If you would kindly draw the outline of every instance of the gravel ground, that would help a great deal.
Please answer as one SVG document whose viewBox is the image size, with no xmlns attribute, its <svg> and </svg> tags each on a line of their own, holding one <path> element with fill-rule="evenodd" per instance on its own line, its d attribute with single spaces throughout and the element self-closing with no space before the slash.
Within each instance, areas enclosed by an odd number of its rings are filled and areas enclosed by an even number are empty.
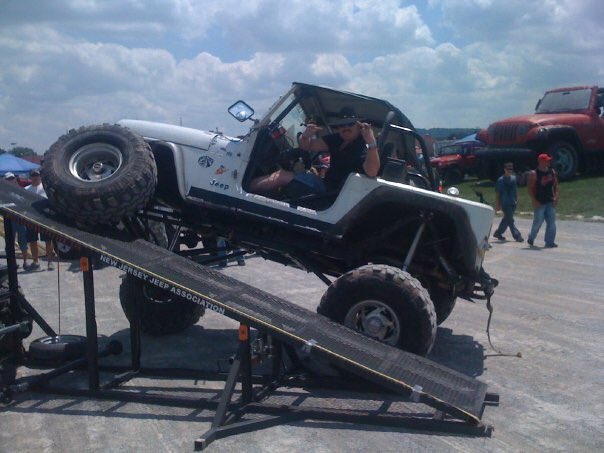
<svg viewBox="0 0 604 453">
<path fill-rule="evenodd" d="M 301 421 L 222 439 L 213 443 L 208 451 L 287 451 L 291 452 L 372 451 L 602 451 L 604 447 L 604 361 L 601 343 L 604 332 L 602 278 L 604 271 L 604 223 L 562 221 L 558 222 L 558 249 L 529 248 L 526 244 L 494 241 L 485 263 L 486 270 L 501 282 L 493 299 L 495 309 L 490 336 L 496 349 L 513 354 L 520 352 L 523 357 L 499 356 L 489 345 L 485 329 L 488 313 L 482 302 L 459 301 L 451 317 L 439 328 L 436 344 L 429 358 L 487 383 L 490 391 L 501 395 L 500 407 L 487 407 L 483 420 L 496 428 L 491 439 L 419 432 L 401 428 L 374 427 L 332 422 Z M 192 451 L 194 440 L 209 428 L 213 413 L 205 411 L 27 393 L 18 396 L 12 404 L 0 408 L 0 452 L 87 451 Z M 213 313 L 182 334 L 159 338 L 143 337 L 143 366 L 213 367 L 218 359 L 228 358 L 236 341 L 235 322 Z M 26 297 L 55 329 L 68 334 L 84 334 L 84 321 L 82 276 L 76 262 L 61 262 L 59 271 L 20 272 L 18 277 Z M 223 272 L 315 311 L 325 286 L 314 276 L 252 257 L 241 267 L 232 262 Z M 116 296 L 121 274 L 114 268 L 104 268 L 94 273 L 98 333 L 124 342 L 126 351 L 111 363 L 128 363 L 128 325 Z M 203 393 L 207 383 L 191 380 L 137 378 L 127 386 L 193 395 Z M 355 407 L 354 401 L 318 398 L 321 405 Z M 303 391 L 280 395 L 281 400 L 306 400 L 310 397 Z M 531 222 L 520 218 L 518 224 L 526 237 Z M 380 401 L 371 396 L 361 404 L 379 408 Z M 37 327 L 27 341 L 43 336 L 43 332 Z M 72 378 L 81 385 L 86 385 L 85 374 Z M 543 230 L 535 243 L 542 245 Z M 32 371 L 20 369 L 21 376 Z"/>
</svg>

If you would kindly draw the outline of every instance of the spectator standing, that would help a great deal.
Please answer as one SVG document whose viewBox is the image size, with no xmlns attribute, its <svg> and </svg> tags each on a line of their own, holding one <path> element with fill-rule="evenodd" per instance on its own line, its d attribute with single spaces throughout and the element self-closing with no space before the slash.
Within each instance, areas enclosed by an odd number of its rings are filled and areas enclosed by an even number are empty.
<svg viewBox="0 0 604 453">
<path fill-rule="evenodd" d="M 503 234 L 508 227 L 515 241 L 520 242 L 524 241 L 520 232 L 515 225 L 514 216 L 517 204 L 517 181 L 512 162 L 508 162 L 504 164 L 504 174 L 498 178 L 495 186 L 496 196 L 496 211 L 502 211 L 503 217 L 493 236 L 502 241 L 506 240 Z"/>
<path fill-rule="evenodd" d="M 32 256 L 32 263 L 29 270 L 36 270 L 40 268 L 39 261 L 39 253 L 38 240 L 44 241 L 46 246 L 47 266 L 48 270 L 52 270 L 54 269 L 52 261 L 54 256 L 54 250 L 52 242 L 50 238 L 34 230 L 28 229 L 27 232 L 27 241 L 28 241 Z M 24 189 L 46 198 L 47 196 L 42 184 L 40 172 L 39 170 L 34 170 L 30 173 L 31 183 Z"/>
<path fill-rule="evenodd" d="M 25 226 L 17 222 L 11 221 L 13 232 L 13 242 L 16 236 L 19 249 L 21 250 L 23 262 L 23 270 L 30 270 L 29 266 L 27 262 L 28 254 L 28 250 L 27 231 Z M 4 174 L 4 179 L 8 182 L 15 185 L 15 186 L 20 187 L 19 183 L 15 176 L 12 172 L 8 172 Z"/>
<path fill-rule="evenodd" d="M 555 243 L 556 229 L 556 209 L 559 199 L 559 183 L 555 170 L 549 167 L 552 159 L 549 155 L 543 153 L 538 156 L 538 167 L 529 174 L 527 185 L 529 195 L 531 198 L 534 209 L 534 213 L 532 227 L 527 241 L 530 246 L 534 246 L 534 241 L 543 222 L 546 222 L 545 238 L 545 248 L 554 248 L 559 246 Z"/>
</svg>

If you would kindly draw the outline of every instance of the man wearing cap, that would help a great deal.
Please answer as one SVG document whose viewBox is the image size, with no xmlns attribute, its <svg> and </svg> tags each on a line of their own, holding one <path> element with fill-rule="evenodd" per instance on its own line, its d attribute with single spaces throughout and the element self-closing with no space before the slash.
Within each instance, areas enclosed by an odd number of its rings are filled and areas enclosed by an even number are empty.
<svg viewBox="0 0 604 453">
<path fill-rule="evenodd" d="M 26 227 L 18 222 L 11 221 L 13 231 L 13 235 L 16 236 L 18 245 L 20 250 L 21 250 L 23 262 L 23 267 L 25 270 L 29 270 L 29 267 L 27 261 L 28 256 L 27 235 Z M 15 175 L 11 172 L 4 173 L 4 180 L 18 187 L 21 187 Z M 15 238 L 13 236 L 13 241 Z"/>
<path fill-rule="evenodd" d="M 550 163 L 552 159 L 548 154 L 543 153 L 538 155 L 538 167 L 534 170 L 530 172 L 527 184 L 528 192 L 531 198 L 534 209 L 534 214 L 532 226 L 527 241 L 530 246 L 534 246 L 534 241 L 544 220 L 546 221 L 545 240 L 545 248 L 554 248 L 558 246 L 555 242 L 556 230 L 556 207 L 559 200 L 559 185 L 557 176 L 555 170 L 550 167 Z"/>
<path fill-rule="evenodd" d="M 284 170 L 279 170 L 271 174 L 255 178 L 250 185 L 250 191 L 255 192 L 268 192 L 287 185 L 294 181 L 307 187 L 312 193 L 322 193 L 328 190 L 336 190 L 340 188 L 350 173 L 355 172 L 361 173 L 371 177 L 376 177 L 380 167 L 380 160 L 375 137 L 371 125 L 362 121 L 351 107 L 345 107 L 340 110 L 337 118 L 329 124 L 335 133 L 320 137 L 316 136 L 323 128 L 310 122 L 299 138 L 299 145 L 302 150 L 310 152 L 322 152 L 330 154 L 330 165 L 324 179 L 311 172 L 296 173 Z"/>
<path fill-rule="evenodd" d="M 50 238 L 42 234 L 39 235 L 37 231 L 29 229 L 27 231 L 27 238 L 32 254 L 32 263 L 28 270 L 36 270 L 40 268 L 39 261 L 39 254 L 38 239 L 39 239 L 45 242 L 46 248 L 47 263 L 48 270 L 53 270 L 52 260 L 54 255 L 54 251 L 53 244 Z M 33 170 L 30 174 L 32 183 L 25 188 L 25 189 L 45 198 L 47 197 L 41 181 L 41 175 L 39 170 Z"/>
</svg>

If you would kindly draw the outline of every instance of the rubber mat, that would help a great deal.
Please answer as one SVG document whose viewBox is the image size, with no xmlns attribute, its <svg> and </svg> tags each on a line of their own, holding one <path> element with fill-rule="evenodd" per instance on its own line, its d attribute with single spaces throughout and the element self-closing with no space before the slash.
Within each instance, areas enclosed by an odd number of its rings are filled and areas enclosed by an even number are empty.
<svg viewBox="0 0 604 453">
<path fill-rule="evenodd" d="M 449 414 L 473 423 L 480 421 L 487 387 L 484 383 L 426 359 L 373 340 L 311 311 L 180 256 L 142 240 L 120 239 L 117 231 L 108 232 L 114 237 L 99 236 L 67 225 L 49 213 L 47 201 L 0 180 L 0 210 L 11 219 L 35 228 L 63 242 L 78 246 L 83 250 L 100 257 L 101 261 L 186 299 L 205 306 L 206 308 L 273 335 L 280 340 L 295 346 L 309 348 L 312 353 L 325 357 L 341 368 L 403 395 L 410 395 L 414 401 L 422 402 Z"/>
</svg>

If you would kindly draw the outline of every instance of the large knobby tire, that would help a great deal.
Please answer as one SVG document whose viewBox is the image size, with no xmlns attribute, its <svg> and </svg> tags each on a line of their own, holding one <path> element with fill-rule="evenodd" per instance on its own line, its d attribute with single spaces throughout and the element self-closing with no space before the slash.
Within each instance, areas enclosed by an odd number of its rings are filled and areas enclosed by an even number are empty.
<svg viewBox="0 0 604 453">
<path fill-rule="evenodd" d="M 555 169 L 559 179 L 562 181 L 566 181 L 572 179 L 575 175 L 578 168 L 578 155 L 574 145 L 566 141 L 560 141 L 555 143 L 549 148 L 548 152 L 552 159 L 551 166 Z"/>
<path fill-rule="evenodd" d="M 157 169 L 153 155 L 145 140 L 128 129 L 117 125 L 103 125 L 82 127 L 61 137 L 53 144 L 45 155 L 41 173 L 46 193 L 53 209 L 78 223 L 87 225 L 106 224 L 115 224 L 124 218 L 132 216 L 146 205 L 154 193 L 157 182 Z"/>
<path fill-rule="evenodd" d="M 436 317 L 433 304 L 428 293 L 422 286 L 419 281 L 406 272 L 388 265 L 369 264 L 345 273 L 333 282 L 323 296 L 317 311 L 323 315 L 385 343 L 419 355 L 425 355 L 429 353 L 434 343 L 436 335 Z"/>
<path fill-rule="evenodd" d="M 119 290 L 120 301 L 124 312 L 129 321 L 133 321 L 137 303 L 140 303 L 141 323 L 141 330 L 146 333 L 155 336 L 177 333 L 197 323 L 204 312 L 204 307 L 182 298 L 175 296 L 171 292 L 145 282 L 129 275 L 125 275 Z"/>
</svg>

